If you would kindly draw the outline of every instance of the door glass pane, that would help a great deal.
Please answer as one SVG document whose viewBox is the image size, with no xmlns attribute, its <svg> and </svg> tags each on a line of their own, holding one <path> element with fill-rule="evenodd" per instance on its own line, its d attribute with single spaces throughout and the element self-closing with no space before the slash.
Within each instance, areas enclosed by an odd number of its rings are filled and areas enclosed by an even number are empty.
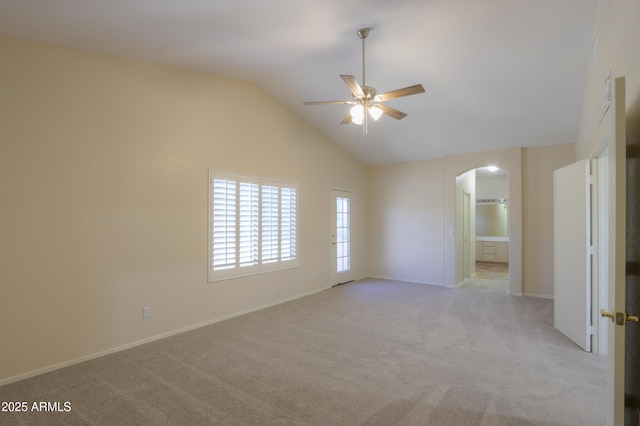
<svg viewBox="0 0 640 426">
<path fill-rule="evenodd" d="M 336 239 L 337 251 L 337 273 L 346 272 L 350 270 L 350 200 L 349 198 L 337 197 L 336 206 L 337 215 L 336 219 L 337 227 Z"/>
</svg>

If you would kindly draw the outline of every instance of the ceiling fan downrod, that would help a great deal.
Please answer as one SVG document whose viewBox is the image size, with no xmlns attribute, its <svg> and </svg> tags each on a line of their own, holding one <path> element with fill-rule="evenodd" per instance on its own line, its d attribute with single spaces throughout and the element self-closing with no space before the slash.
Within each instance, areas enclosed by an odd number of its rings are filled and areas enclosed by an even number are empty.
<svg viewBox="0 0 640 426">
<path fill-rule="evenodd" d="M 365 76 L 365 40 L 367 37 L 370 30 L 369 28 L 361 28 L 357 33 L 359 37 L 362 41 L 362 85 L 364 86 L 366 85 Z"/>
<path fill-rule="evenodd" d="M 370 30 L 369 28 L 361 28 L 357 33 L 359 37 L 362 41 L 362 88 L 368 88 L 366 85 L 365 62 L 365 40 L 367 37 Z M 365 91 L 365 98 L 360 100 L 362 106 L 363 112 L 363 124 L 362 128 L 363 132 L 363 136 L 368 133 L 368 117 L 366 112 L 368 108 L 368 101 L 364 100 L 368 97 Z"/>
</svg>

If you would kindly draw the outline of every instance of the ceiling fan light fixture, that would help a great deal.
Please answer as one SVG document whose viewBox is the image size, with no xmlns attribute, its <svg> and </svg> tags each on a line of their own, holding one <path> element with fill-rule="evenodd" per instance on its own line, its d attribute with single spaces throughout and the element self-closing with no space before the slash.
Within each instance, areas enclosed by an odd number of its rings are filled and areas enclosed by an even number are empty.
<svg viewBox="0 0 640 426">
<path fill-rule="evenodd" d="M 362 105 L 361 104 L 357 104 L 351 108 L 350 113 L 352 117 L 352 122 L 355 124 L 360 125 L 363 123 L 364 117 L 364 109 Z"/>
<path fill-rule="evenodd" d="M 374 105 L 368 108 L 368 111 L 371 117 L 376 121 L 382 116 L 383 112 L 380 108 Z"/>
</svg>

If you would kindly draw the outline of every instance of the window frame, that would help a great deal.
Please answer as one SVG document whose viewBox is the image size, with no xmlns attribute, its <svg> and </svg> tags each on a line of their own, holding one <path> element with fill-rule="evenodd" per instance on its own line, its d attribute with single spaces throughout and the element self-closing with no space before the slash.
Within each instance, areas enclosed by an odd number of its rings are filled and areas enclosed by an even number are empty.
<svg viewBox="0 0 640 426">
<path fill-rule="evenodd" d="M 225 172 L 209 168 L 208 241 L 208 282 L 213 282 L 295 268 L 299 267 L 298 242 L 298 204 L 299 192 L 297 183 Z M 217 224 L 227 232 L 232 232 L 236 237 L 222 237 L 223 251 L 227 259 L 232 258 L 225 266 L 216 268 L 216 250 L 213 243 L 220 243 L 220 238 L 215 239 L 215 229 Z M 223 186 L 219 184 L 218 188 L 233 186 L 233 208 L 230 207 L 229 195 L 225 192 L 225 200 L 215 197 L 216 181 L 227 181 Z M 262 242 L 270 244 L 271 251 L 265 251 L 272 256 L 265 259 Z M 272 196 L 268 199 L 263 199 L 263 189 Z M 277 237 L 276 255 L 274 260 L 274 236 Z M 277 191 L 277 200 L 273 196 L 275 187 Z M 271 236 L 270 240 L 264 239 L 267 235 Z M 254 190 L 258 199 L 254 199 Z M 219 214 L 217 223 L 215 214 Z M 234 250 L 235 256 L 229 255 Z M 233 221 L 228 220 L 233 216 Z"/>
</svg>

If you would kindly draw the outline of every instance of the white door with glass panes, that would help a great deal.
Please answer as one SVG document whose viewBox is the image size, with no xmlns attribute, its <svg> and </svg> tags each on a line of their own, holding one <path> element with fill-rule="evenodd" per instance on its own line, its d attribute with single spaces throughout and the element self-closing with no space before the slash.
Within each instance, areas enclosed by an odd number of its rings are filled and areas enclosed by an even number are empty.
<svg viewBox="0 0 640 426">
<path fill-rule="evenodd" d="M 352 224 L 353 200 L 353 193 L 344 191 L 332 190 L 332 210 L 330 243 L 331 241 L 331 284 L 334 285 L 340 284 L 354 280 L 352 243 L 353 239 Z"/>
</svg>

